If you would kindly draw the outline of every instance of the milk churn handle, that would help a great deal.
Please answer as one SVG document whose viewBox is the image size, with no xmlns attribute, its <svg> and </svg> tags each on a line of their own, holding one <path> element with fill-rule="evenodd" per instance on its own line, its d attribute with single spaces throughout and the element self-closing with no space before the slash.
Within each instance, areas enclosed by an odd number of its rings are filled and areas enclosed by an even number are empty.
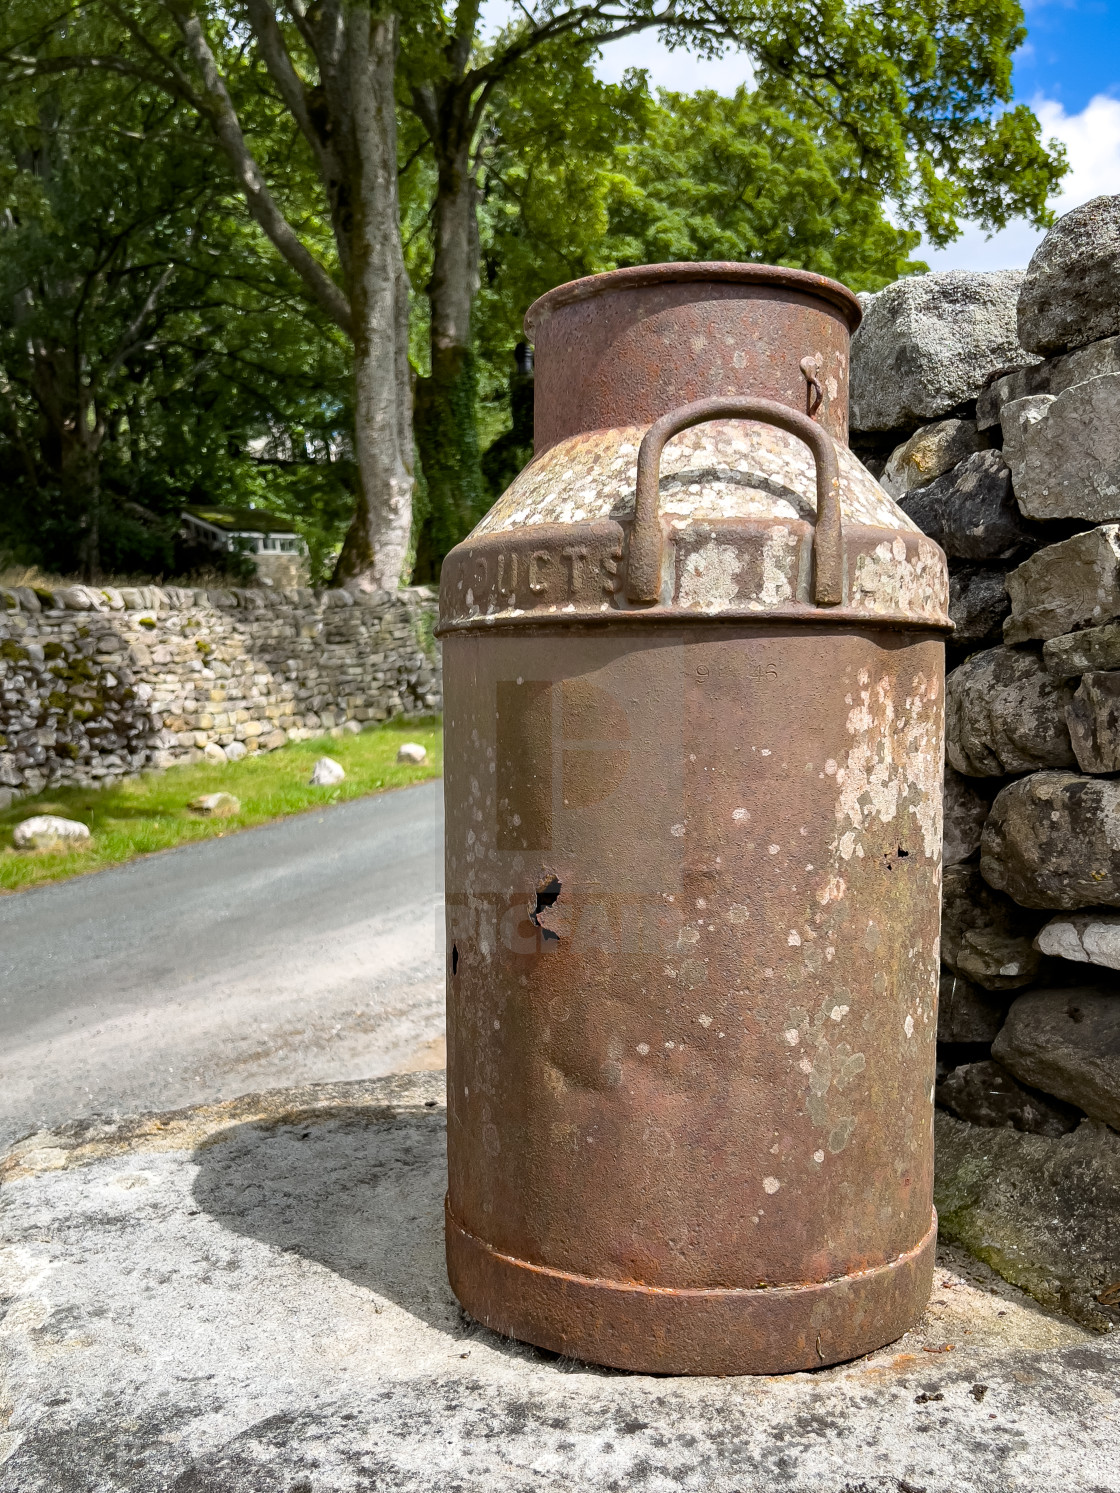
<svg viewBox="0 0 1120 1493">
<path fill-rule="evenodd" d="M 779 402 L 762 398 L 717 397 L 688 403 L 664 415 L 649 428 L 638 451 L 635 518 L 630 544 L 626 592 L 632 602 L 654 602 L 661 592 L 662 536 L 658 511 L 660 464 L 663 447 L 669 439 L 688 428 L 716 419 L 749 419 L 774 425 L 805 441 L 813 454 L 816 472 L 817 506 L 814 542 L 815 577 L 813 598 L 818 606 L 836 605 L 842 602 L 843 552 L 838 460 L 832 439 L 823 428 L 808 417 Z"/>
</svg>

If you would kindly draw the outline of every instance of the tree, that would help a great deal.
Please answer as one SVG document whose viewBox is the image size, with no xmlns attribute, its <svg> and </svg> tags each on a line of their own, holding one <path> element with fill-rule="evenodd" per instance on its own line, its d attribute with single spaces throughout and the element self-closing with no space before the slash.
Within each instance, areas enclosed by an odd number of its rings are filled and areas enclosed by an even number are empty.
<svg viewBox="0 0 1120 1493">
<path fill-rule="evenodd" d="M 650 96 L 636 76 L 617 86 L 600 84 L 587 65 L 569 72 L 544 109 L 540 93 L 513 89 L 495 110 L 481 157 L 481 287 L 476 307 L 475 332 L 482 391 L 481 426 L 488 431 L 510 421 L 482 458 L 491 501 L 531 455 L 531 382 L 522 371 L 510 371 L 510 350 L 519 342 L 524 309 L 536 296 L 560 281 L 619 267 L 659 261 L 720 259 L 776 262 L 829 274 L 860 290 L 873 290 L 927 266 L 910 257 L 921 236 L 888 221 L 878 196 L 860 176 L 851 139 L 818 118 L 813 126 L 767 104 L 758 92 L 741 88 L 732 99 L 710 92 Z"/>
<path fill-rule="evenodd" d="M 546 68 L 553 78 L 584 65 L 605 43 L 654 28 L 670 44 L 712 55 L 740 46 L 759 79 L 759 108 L 786 112 L 812 134 L 847 140 L 847 169 L 874 198 L 896 202 L 906 227 L 921 226 L 935 244 L 952 239 L 963 215 L 998 228 L 1013 214 L 1048 223 L 1046 200 L 1064 169 L 1060 151 L 1041 146 L 1036 118 L 1024 106 L 1002 110 L 1011 97 L 1011 56 L 1026 34 L 1017 0 L 925 0 L 902 8 L 890 0 L 721 0 L 591 0 L 575 5 L 556 0 L 517 1 L 509 26 L 491 41 L 479 39 L 480 0 L 462 0 L 447 11 L 422 7 L 403 11 L 401 77 L 404 102 L 418 123 L 433 164 L 429 301 L 430 370 L 418 412 L 417 437 L 427 471 L 431 512 L 465 516 L 480 486 L 477 436 L 464 415 L 473 405 L 472 310 L 479 287 L 479 211 L 487 124 L 515 91 L 526 105 Z"/>
<path fill-rule="evenodd" d="M 354 440 L 359 477 L 356 510 L 339 562 L 339 575 L 360 584 L 396 587 L 409 558 L 413 472 L 408 344 L 408 288 L 400 240 L 394 86 L 398 31 L 397 15 L 360 0 L 287 0 L 283 6 L 264 0 L 62 0 L 48 12 L 41 0 L 17 0 L 2 21 L 9 79 L 81 71 L 141 78 L 192 109 L 210 128 L 253 218 L 298 279 L 308 300 L 348 336 L 352 345 Z M 299 215 L 304 202 L 283 201 L 286 178 L 305 166 L 315 173 L 325 212 Z M 278 151 L 281 120 L 295 131 Z"/>
<path fill-rule="evenodd" d="M 318 0 L 55 0 L 11 0 L 0 20 L 0 50 L 10 78 L 81 70 L 132 76 L 163 88 L 208 123 L 250 212 L 318 309 L 349 336 L 353 345 L 355 442 L 360 478 L 357 512 L 340 559 L 339 576 L 358 584 L 395 585 L 408 560 L 412 480 L 407 285 L 401 248 L 395 87 L 431 172 L 430 271 L 426 284 L 428 351 L 416 406 L 429 512 L 444 524 L 429 565 L 472 513 L 481 490 L 471 323 L 479 284 L 480 153 L 497 108 L 516 89 L 548 92 L 566 67 L 583 66 L 602 44 L 654 28 L 672 44 L 710 54 L 734 44 L 750 59 L 767 106 L 850 141 L 854 174 L 877 198 L 895 201 L 906 226 L 921 225 L 936 243 L 952 236 L 963 213 L 993 227 L 1020 213 L 1044 223 L 1046 197 L 1061 171 L 1061 161 L 1042 147 L 1033 115 L 1023 107 L 1000 111 L 1010 97 L 1011 55 L 1025 35 L 1017 0 L 924 0 L 905 8 L 887 0 L 611 0 L 518 0 L 510 25 L 492 40 L 479 39 L 480 0 L 460 0 L 447 11 L 430 0 Z M 322 209 L 307 213 L 285 184 L 311 173 Z"/>
<path fill-rule="evenodd" d="M 215 167 L 209 136 L 195 116 L 157 89 L 129 77 L 78 74 L 7 92 L 0 117 L 0 465 L 5 471 L 0 540 L 20 560 L 96 579 L 101 570 L 167 572 L 174 568 L 179 513 L 184 502 L 294 504 L 313 547 L 340 507 L 353 511 L 351 462 L 340 446 L 350 421 L 346 356 L 341 337 L 306 308 L 297 288 L 262 262 L 257 231 Z"/>
</svg>

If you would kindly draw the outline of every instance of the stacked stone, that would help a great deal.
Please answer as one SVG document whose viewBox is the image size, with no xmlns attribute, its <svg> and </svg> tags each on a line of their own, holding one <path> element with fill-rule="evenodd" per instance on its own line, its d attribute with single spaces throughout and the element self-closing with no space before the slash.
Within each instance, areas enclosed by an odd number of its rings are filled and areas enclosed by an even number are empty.
<svg viewBox="0 0 1120 1493">
<path fill-rule="evenodd" d="M 1086 1120 L 1120 1129 L 1120 911 L 1120 779 L 1120 676 L 1120 198 L 1099 198 L 1058 221 L 1024 272 L 933 274 L 897 283 L 869 300 L 852 349 L 853 444 L 918 527 L 939 541 L 949 556 L 954 637 L 948 646 L 946 806 L 938 1102 L 960 1119 L 1053 1137 L 1069 1133 Z"/>
<path fill-rule="evenodd" d="M 437 712 L 441 707 L 440 665 L 434 637 L 435 599 L 423 588 L 365 594 L 300 589 L 208 591 L 172 587 L 72 588 L 0 590 L 0 804 L 55 784 L 93 785 L 180 762 L 273 749 L 290 740 L 360 731 L 367 723 Z"/>
</svg>

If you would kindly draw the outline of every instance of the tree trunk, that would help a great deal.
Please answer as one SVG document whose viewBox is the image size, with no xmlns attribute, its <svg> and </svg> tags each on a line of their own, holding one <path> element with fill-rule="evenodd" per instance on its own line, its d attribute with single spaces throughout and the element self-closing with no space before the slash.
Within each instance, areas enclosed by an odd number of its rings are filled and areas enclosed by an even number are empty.
<svg viewBox="0 0 1120 1493">
<path fill-rule="evenodd" d="M 396 16 L 376 17 L 356 6 L 348 14 L 349 103 L 352 114 L 349 274 L 355 382 L 355 439 L 360 488 L 357 510 L 336 565 L 335 581 L 360 590 L 394 589 L 408 578 L 412 513 L 413 465 L 408 344 L 408 287 L 400 236 L 394 82 L 398 26 Z"/>
<path fill-rule="evenodd" d="M 78 356 L 73 348 L 33 338 L 29 339 L 31 382 L 42 420 L 44 436 L 41 446 L 45 465 L 52 473 L 68 531 L 78 539 L 68 559 L 86 583 L 101 580 L 101 490 L 100 454 L 106 427 L 89 389 L 84 385 Z"/>
<path fill-rule="evenodd" d="M 470 163 L 469 123 L 451 121 L 448 140 L 437 142 L 438 181 L 434 215 L 433 267 L 428 289 L 430 309 L 430 374 L 417 385 L 415 424 L 420 460 L 428 491 L 427 515 L 417 542 L 416 578 L 436 581 L 444 555 L 469 532 L 486 507 L 476 419 L 476 374 L 471 337 L 471 310 L 478 288 L 478 241 L 476 188 Z"/>
<path fill-rule="evenodd" d="M 321 0 L 313 7 L 289 6 L 287 10 L 314 54 L 319 70 L 319 87 L 305 85 L 294 68 L 278 24 L 276 0 L 247 0 L 248 15 L 264 61 L 293 119 L 313 149 L 326 194 L 347 292 L 343 292 L 303 241 L 275 202 L 245 139 L 242 126 L 197 11 L 185 0 L 162 0 L 179 27 L 204 89 L 201 96 L 176 74 L 174 89 L 210 121 L 255 220 L 303 281 L 308 297 L 351 337 L 354 351 L 356 455 L 360 488 L 356 512 L 335 568 L 335 582 L 359 589 L 395 589 L 403 580 L 410 553 L 413 466 L 408 348 L 408 287 L 400 238 L 395 90 L 399 22 L 394 14 L 374 14 L 367 0 Z"/>
</svg>

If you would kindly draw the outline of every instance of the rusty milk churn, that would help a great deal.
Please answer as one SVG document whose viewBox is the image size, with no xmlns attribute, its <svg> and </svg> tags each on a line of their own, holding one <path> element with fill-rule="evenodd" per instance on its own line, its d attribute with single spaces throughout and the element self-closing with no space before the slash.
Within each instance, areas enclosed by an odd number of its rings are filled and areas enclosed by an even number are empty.
<svg viewBox="0 0 1120 1493">
<path fill-rule="evenodd" d="M 910 522 L 847 448 L 848 343 L 860 306 L 842 285 L 801 271 L 744 264 L 669 264 L 623 270 L 563 285 L 534 303 L 525 325 L 536 346 L 535 458 L 443 566 L 440 602 L 445 674 L 449 1180 L 445 1236 L 450 1283 L 468 1313 L 494 1330 L 579 1359 L 645 1372 L 728 1374 L 804 1370 L 857 1356 L 896 1338 L 919 1316 L 929 1294 L 937 1225 L 932 1205 L 932 1114 L 940 894 L 942 723 L 947 576 L 943 553 Z"/>
</svg>

